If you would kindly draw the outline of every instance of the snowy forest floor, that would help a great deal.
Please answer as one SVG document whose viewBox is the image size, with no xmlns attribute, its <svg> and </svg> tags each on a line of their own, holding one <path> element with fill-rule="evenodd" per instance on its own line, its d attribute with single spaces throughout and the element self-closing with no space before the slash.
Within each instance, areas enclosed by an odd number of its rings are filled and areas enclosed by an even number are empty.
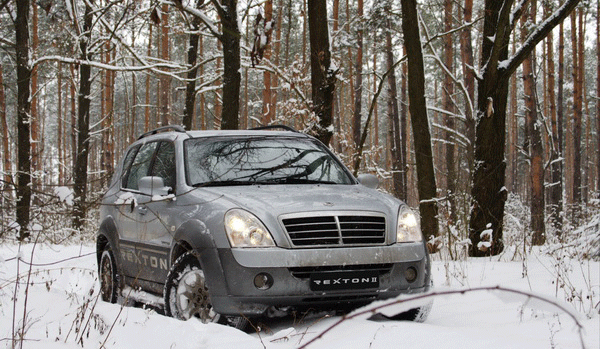
<svg viewBox="0 0 600 349">
<path fill-rule="evenodd" d="M 315 313 L 299 318 L 288 317 L 256 321 L 254 325 L 261 330 L 247 333 L 218 324 L 203 324 L 195 318 L 185 322 L 163 316 L 153 309 L 105 303 L 99 300 L 99 286 L 94 244 L 90 237 L 85 242 L 22 244 L 4 240 L 0 245 L 0 348 L 214 348 L 300 348 L 329 329 L 323 336 L 306 347 L 313 348 L 580 348 L 600 349 L 600 260 L 589 256 L 598 252 L 600 237 L 600 214 L 596 214 L 565 244 L 548 243 L 541 247 L 526 247 L 510 244 L 501 256 L 474 259 L 463 257 L 453 260 L 443 251 L 433 255 L 434 304 L 428 319 L 423 323 L 389 320 L 371 316 L 371 312 L 348 319 L 333 314 Z M 397 314 L 415 304 L 399 303 L 380 310 L 387 315 Z M 348 315 L 357 314 L 368 308 L 361 308 Z"/>
</svg>

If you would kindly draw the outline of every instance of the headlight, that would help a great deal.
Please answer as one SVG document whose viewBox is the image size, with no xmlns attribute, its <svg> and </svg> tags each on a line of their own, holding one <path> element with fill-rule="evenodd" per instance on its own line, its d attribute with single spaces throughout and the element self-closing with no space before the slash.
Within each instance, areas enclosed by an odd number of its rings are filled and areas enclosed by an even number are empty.
<svg viewBox="0 0 600 349">
<path fill-rule="evenodd" d="M 397 243 L 408 242 L 417 242 L 422 241 L 422 236 L 419 224 L 418 217 L 410 209 L 405 206 L 402 206 L 399 211 L 397 229 Z"/>
<path fill-rule="evenodd" d="M 268 231 L 257 217 L 246 211 L 238 209 L 232 209 L 225 214 L 225 227 L 229 241 L 232 247 L 262 247 L 275 246 L 273 239 Z"/>
</svg>

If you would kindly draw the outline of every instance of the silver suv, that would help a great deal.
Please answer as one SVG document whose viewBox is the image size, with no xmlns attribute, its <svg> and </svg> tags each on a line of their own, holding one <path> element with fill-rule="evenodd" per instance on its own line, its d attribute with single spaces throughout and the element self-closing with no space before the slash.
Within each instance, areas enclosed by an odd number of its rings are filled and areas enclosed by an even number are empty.
<svg viewBox="0 0 600 349">
<path fill-rule="evenodd" d="M 426 292 L 430 284 L 430 260 L 416 216 L 403 202 L 376 190 L 377 178 L 371 175 L 363 175 L 356 179 L 328 148 L 314 138 L 283 126 L 283 130 L 260 129 L 239 131 L 187 131 L 177 126 L 167 126 L 144 134 L 128 148 L 102 201 L 97 244 L 97 256 L 103 301 L 116 302 L 119 296 L 127 297 L 153 295 L 168 316 L 185 319 L 195 316 L 206 322 L 221 322 L 241 328 L 245 326 L 248 318 L 310 308 L 315 309 L 346 310 L 371 302 L 404 294 Z M 424 317 L 423 307 L 411 310 L 409 317 Z"/>
</svg>

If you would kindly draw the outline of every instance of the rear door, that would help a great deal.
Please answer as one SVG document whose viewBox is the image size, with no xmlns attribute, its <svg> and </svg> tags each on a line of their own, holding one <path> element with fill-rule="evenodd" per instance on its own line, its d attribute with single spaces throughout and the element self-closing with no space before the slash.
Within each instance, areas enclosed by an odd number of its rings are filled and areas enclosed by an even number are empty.
<svg viewBox="0 0 600 349">
<path fill-rule="evenodd" d="M 168 270 L 168 255 L 173 233 L 175 229 L 174 219 L 178 212 L 176 203 L 174 199 L 176 184 L 175 146 L 171 141 L 160 141 L 147 175 L 162 178 L 165 186 L 171 188 L 168 195 L 164 196 L 150 195 L 140 195 L 138 203 L 140 216 L 138 217 L 139 235 L 135 245 L 138 256 L 142 259 L 142 267 L 139 271 L 138 279 L 161 283 L 165 282 Z"/>
<path fill-rule="evenodd" d="M 142 220 L 146 213 L 143 206 L 140 202 L 146 200 L 139 191 L 138 184 L 139 179 L 148 175 L 155 152 L 158 146 L 158 142 L 150 142 L 142 145 L 132 154 L 131 159 L 126 158 L 126 162 L 127 166 L 122 180 L 122 189 L 117 200 L 119 213 L 120 217 L 117 220 L 119 224 L 120 253 L 122 261 L 123 273 L 127 276 L 136 280 L 138 279 L 143 266 L 145 262 L 144 257 L 140 255 L 136 247 L 140 240 L 140 235 L 144 235 Z"/>
</svg>

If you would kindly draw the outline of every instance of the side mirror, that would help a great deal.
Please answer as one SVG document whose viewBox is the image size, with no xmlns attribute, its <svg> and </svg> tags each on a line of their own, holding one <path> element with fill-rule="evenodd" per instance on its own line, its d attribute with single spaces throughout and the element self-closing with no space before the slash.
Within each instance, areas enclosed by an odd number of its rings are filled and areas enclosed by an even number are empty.
<svg viewBox="0 0 600 349">
<path fill-rule="evenodd" d="M 138 187 L 140 192 L 145 195 L 154 196 L 158 195 L 159 196 L 167 196 L 172 188 L 165 186 L 163 178 L 154 176 L 147 176 L 139 179 L 138 182 Z"/>
<path fill-rule="evenodd" d="M 379 185 L 379 181 L 377 177 L 377 176 L 370 174 L 359 174 L 357 178 L 360 183 L 365 186 L 372 189 L 377 189 Z"/>
</svg>

